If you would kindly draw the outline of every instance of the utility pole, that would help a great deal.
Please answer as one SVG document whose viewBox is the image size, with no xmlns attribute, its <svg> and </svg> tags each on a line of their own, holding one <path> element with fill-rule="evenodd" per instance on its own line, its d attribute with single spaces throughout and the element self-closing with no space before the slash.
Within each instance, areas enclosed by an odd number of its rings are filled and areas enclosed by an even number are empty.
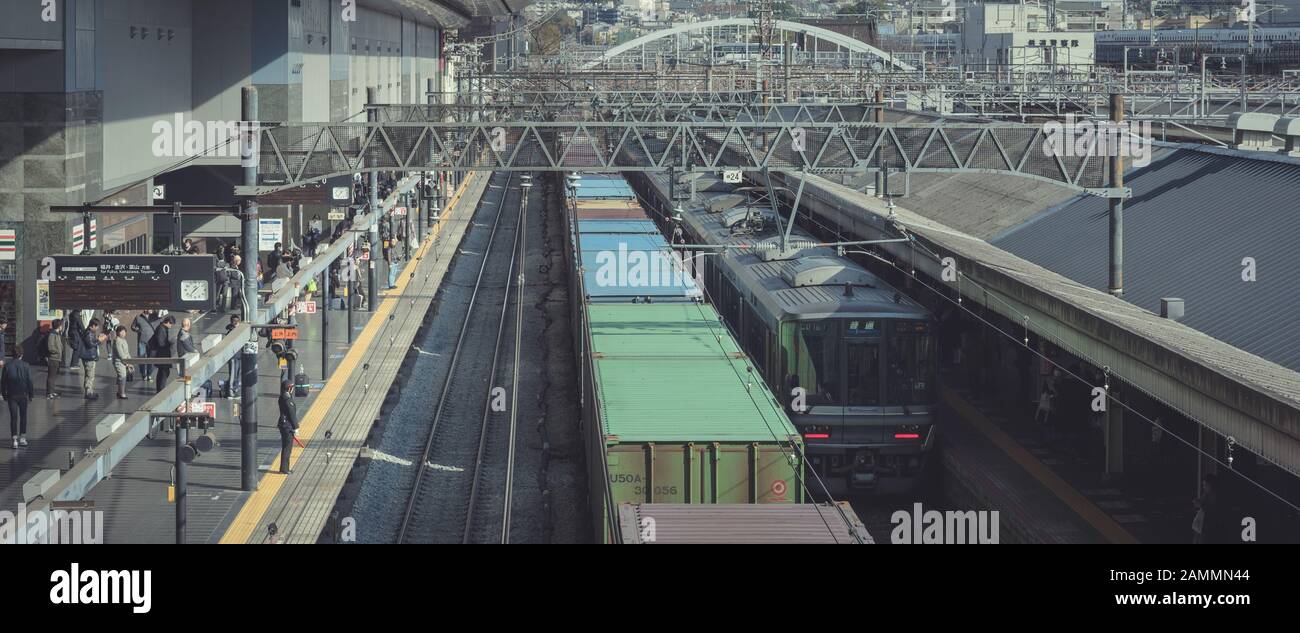
<svg viewBox="0 0 1300 633">
<path fill-rule="evenodd" d="M 379 242 L 379 228 L 378 223 L 381 214 L 378 191 L 378 172 L 371 170 L 369 174 L 369 206 L 372 220 L 369 231 L 370 254 L 367 267 L 369 295 L 368 299 L 370 311 L 374 311 L 377 304 L 376 283 L 377 265 L 382 253 L 382 246 Z M 378 123 L 378 110 L 372 106 L 375 102 L 376 90 L 372 88 L 367 88 L 367 120 L 373 123 Z"/>
<path fill-rule="evenodd" d="M 257 486 L 258 463 L 257 450 L 257 341 L 253 340 L 245 344 L 241 352 L 241 396 L 240 409 L 241 445 L 241 490 L 254 491 Z M 243 293 L 244 323 L 260 321 L 257 286 L 257 261 L 259 256 L 258 221 L 258 207 L 254 196 L 246 199 L 242 227 L 244 288 Z M 258 174 L 258 142 L 260 131 L 256 123 L 258 116 L 258 96 L 256 88 L 249 86 L 242 89 L 242 116 L 248 129 L 244 131 L 246 137 L 241 145 L 241 160 L 244 170 L 244 185 L 256 187 Z"/>
<path fill-rule="evenodd" d="M 1123 296 L 1123 198 L 1113 194 L 1109 199 L 1109 251 L 1110 255 L 1108 292 L 1117 297 Z M 1109 176 L 1109 187 L 1113 189 L 1122 189 L 1124 185 L 1124 164 L 1122 152 L 1115 151 L 1109 160 L 1110 171 Z M 1112 93 L 1110 107 L 1111 120 L 1119 130 L 1124 116 L 1124 98 L 1122 93 Z"/>
</svg>

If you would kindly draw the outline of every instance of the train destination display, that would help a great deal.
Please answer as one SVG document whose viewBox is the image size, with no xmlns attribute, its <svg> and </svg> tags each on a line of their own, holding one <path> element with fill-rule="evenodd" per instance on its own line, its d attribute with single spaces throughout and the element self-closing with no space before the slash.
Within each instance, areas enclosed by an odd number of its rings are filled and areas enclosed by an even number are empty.
<svg viewBox="0 0 1300 633">
<path fill-rule="evenodd" d="M 215 300 L 215 256 L 209 255 L 148 256 L 134 255 L 56 255 L 42 259 L 41 279 L 49 282 L 51 307 L 55 309 L 115 309 L 122 310 L 161 309 L 181 311 L 213 309 Z"/>
</svg>

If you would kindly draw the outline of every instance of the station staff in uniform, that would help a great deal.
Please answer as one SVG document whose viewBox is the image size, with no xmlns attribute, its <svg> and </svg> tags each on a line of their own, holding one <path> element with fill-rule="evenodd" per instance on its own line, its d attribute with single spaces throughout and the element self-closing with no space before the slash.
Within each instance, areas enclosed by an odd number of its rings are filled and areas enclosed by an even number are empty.
<svg viewBox="0 0 1300 633">
<path fill-rule="evenodd" d="M 297 435 L 299 425 L 293 393 L 294 383 L 287 380 L 282 382 L 282 387 L 278 402 L 280 414 L 277 425 L 280 433 L 282 446 L 280 470 L 282 474 L 290 474 L 290 458 L 295 436 Z"/>
</svg>

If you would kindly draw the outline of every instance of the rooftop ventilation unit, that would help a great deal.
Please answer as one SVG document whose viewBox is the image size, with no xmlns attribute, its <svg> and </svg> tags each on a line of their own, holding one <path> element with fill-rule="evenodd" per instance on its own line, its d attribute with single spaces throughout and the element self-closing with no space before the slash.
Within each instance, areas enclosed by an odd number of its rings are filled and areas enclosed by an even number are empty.
<svg viewBox="0 0 1300 633">
<path fill-rule="evenodd" d="M 1240 113 L 1231 116 L 1228 121 L 1229 127 L 1233 128 L 1234 140 L 1237 149 L 1242 150 L 1265 151 L 1273 151 L 1273 132 L 1279 121 L 1279 115 L 1260 113 Z"/>
<path fill-rule="evenodd" d="M 866 270 L 836 258 L 828 257 L 809 257 L 788 263 L 783 269 L 782 274 L 786 282 L 793 287 L 850 284 L 869 287 L 873 286 L 873 277 Z"/>
</svg>

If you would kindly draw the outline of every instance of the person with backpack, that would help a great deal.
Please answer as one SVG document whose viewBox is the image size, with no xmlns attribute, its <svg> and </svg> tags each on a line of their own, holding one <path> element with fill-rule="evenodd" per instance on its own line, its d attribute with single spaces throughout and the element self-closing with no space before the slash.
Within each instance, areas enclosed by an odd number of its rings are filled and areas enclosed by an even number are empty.
<svg viewBox="0 0 1300 633">
<path fill-rule="evenodd" d="M 95 400 L 99 397 L 95 390 L 95 372 L 99 355 L 99 345 L 107 338 L 99 333 L 100 320 L 91 318 L 84 334 L 80 352 L 83 371 L 83 389 L 86 400 Z"/>
<path fill-rule="evenodd" d="M 229 284 L 229 269 L 224 261 L 218 260 L 216 266 L 214 274 L 215 288 L 215 309 L 219 312 L 226 312 L 228 304 L 226 295 Z"/>
<path fill-rule="evenodd" d="M 65 352 L 64 329 L 64 321 L 56 318 L 52 323 L 51 329 L 45 336 L 40 345 L 40 349 L 47 369 L 47 399 L 53 399 L 61 396 L 55 385 L 60 369 L 63 364 L 63 357 Z"/>
</svg>

